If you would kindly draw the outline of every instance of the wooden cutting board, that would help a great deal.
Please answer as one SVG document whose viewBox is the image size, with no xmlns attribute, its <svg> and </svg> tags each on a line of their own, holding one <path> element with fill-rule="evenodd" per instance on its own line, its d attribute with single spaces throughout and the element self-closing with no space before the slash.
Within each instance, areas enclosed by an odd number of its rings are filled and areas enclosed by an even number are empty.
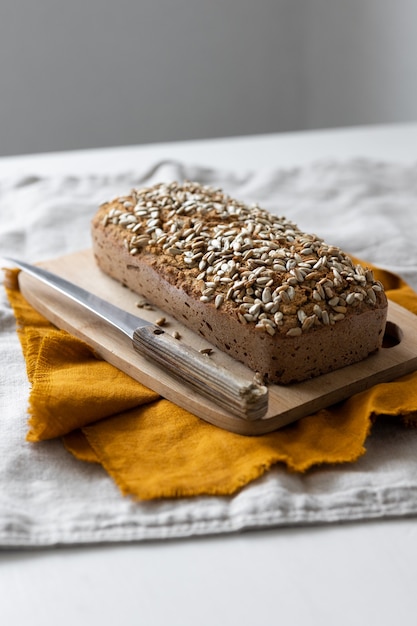
<svg viewBox="0 0 417 626">
<path fill-rule="evenodd" d="M 298 419 L 345 399 L 378 383 L 387 382 L 417 369 L 417 317 L 397 304 L 390 302 L 389 307 L 387 329 L 383 348 L 362 362 L 302 383 L 287 386 L 269 385 L 269 400 L 268 411 L 262 419 L 250 421 L 234 416 L 206 398 L 199 396 L 185 384 L 178 382 L 161 368 L 137 354 L 131 346 L 129 339 L 29 275 L 21 271 L 19 278 L 21 291 L 26 300 L 54 324 L 86 342 L 104 359 L 140 382 L 201 418 L 224 429 L 244 435 L 258 435 L 273 431 Z M 102 273 L 97 267 L 91 250 L 87 250 L 46 262 L 42 266 L 96 294 L 131 313 L 154 322 L 163 315 L 167 319 L 166 332 L 179 331 L 183 340 L 198 350 L 210 347 L 206 341 L 160 310 L 138 307 L 143 301 L 140 297 Z M 215 362 L 251 380 L 254 374 L 248 368 L 214 347 L 210 358 Z"/>
</svg>

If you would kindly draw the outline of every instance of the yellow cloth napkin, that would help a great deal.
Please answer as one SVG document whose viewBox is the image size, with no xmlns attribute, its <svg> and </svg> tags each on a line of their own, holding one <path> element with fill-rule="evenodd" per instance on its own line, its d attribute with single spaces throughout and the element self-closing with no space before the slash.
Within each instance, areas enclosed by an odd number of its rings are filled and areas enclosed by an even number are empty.
<svg viewBox="0 0 417 626">
<path fill-rule="evenodd" d="M 378 415 L 398 416 L 400 424 L 417 425 L 417 372 L 392 382 L 378 385 L 340 404 L 307 417 L 276 432 L 258 437 L 246 437 L 224 431 L 201 420 L 154 393 L 96 356 L 90 348 L 64 331 L 58 330 L 33 309 L 23 298 L 18 289 L 17 271 L 6 271 L 5 287 L 16 317 L 19 336 L 26 361 L 28 377 L 32 386 L 30 396 L 28 441 L 33 442 L 60 437 L 69 452 L 82 461 L 100 463 L 116 483 L 122 492 L 139 499 L 168 498 L 209 494 L 228 495 L 262 475 L 274 464 L 283 463 L 291 472 L 303 472 L 317 465 L 353 462 L 365 453 L 365 442 L 373 420 Z M 375 275 L 385 286 L 389 298 L 417 314 L 417 294 L 395 274 L 374 268 Z"/>
</svg>

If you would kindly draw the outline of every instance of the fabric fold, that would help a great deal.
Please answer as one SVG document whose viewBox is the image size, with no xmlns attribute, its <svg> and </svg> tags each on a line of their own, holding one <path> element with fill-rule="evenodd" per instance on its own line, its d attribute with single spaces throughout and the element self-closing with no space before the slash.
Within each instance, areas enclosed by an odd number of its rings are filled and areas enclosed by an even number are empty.
<svg viewBox="0 0 417 626">
<path fill-rule="evenodd" d="M 203 421 L 181 408 L 164 399 L 96 356 L 86 344 L 55 327 L 32 309 L 19 292 L 15 273 L 9 272 L 6 283 L 8 296 L 15 313 L 21 343 L 32 388 L 30 392 L 28 441 L 32 442 L 61 437 L 67 450 L 81 461 L 100 464 L 115 482 L 123 494 L 144 500 L 211 495 L 230 495 L 261 476 L 276 464 L 283 464 L 290 472 L 303 473 L 317 466 L 351 463 L 358 460 L 366 451 L 365 444 L 374 420 L 381 415 L 397 416 L 399 423 L 414 426 L 417 422 L 417 374 L 412 374 L 389 383 L 380 384 L 339 404 L 302 419 L 278 431 L 257 437 L 246 437 L 224 431 Z M 384 283 L 389 299 L 417 313 L 417 296 L 407 283 L 393 273 L 373 268 L 377 279 Z"/>
</svg>

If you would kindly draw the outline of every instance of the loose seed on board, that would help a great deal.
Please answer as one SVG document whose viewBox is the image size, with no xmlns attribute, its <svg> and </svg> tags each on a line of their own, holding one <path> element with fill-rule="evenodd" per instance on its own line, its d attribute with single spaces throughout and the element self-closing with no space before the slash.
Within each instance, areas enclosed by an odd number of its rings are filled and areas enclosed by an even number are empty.
<svg viewBox="0 0 417 626">
<path fill-rule="evenodd" d="M 204 349 L 200 349 L 199 352 L 204 355 L 210 356 L 213 352 L 213 349 L 211 348 L 202 348 Z"/>
<path fill-rule="evenodd" d="M 263 375 L 259 372 L 256 372 L 253 378 L 254 383 L 260 385 L 264 385 L 265 383 Z"/>
</svg>

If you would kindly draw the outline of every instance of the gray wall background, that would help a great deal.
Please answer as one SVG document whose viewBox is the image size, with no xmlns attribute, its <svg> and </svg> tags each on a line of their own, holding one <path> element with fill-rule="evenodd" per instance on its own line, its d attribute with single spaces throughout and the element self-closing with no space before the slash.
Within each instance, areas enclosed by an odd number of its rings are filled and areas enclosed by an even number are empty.
<svg viewBox="0 0 417 626">
<path fill-rule="evenodd" d="M 216 137 L 417 120 L 417 0 L 223 0 L 81 0 L 0 0 L 0 155 Z"/>
</svg>

